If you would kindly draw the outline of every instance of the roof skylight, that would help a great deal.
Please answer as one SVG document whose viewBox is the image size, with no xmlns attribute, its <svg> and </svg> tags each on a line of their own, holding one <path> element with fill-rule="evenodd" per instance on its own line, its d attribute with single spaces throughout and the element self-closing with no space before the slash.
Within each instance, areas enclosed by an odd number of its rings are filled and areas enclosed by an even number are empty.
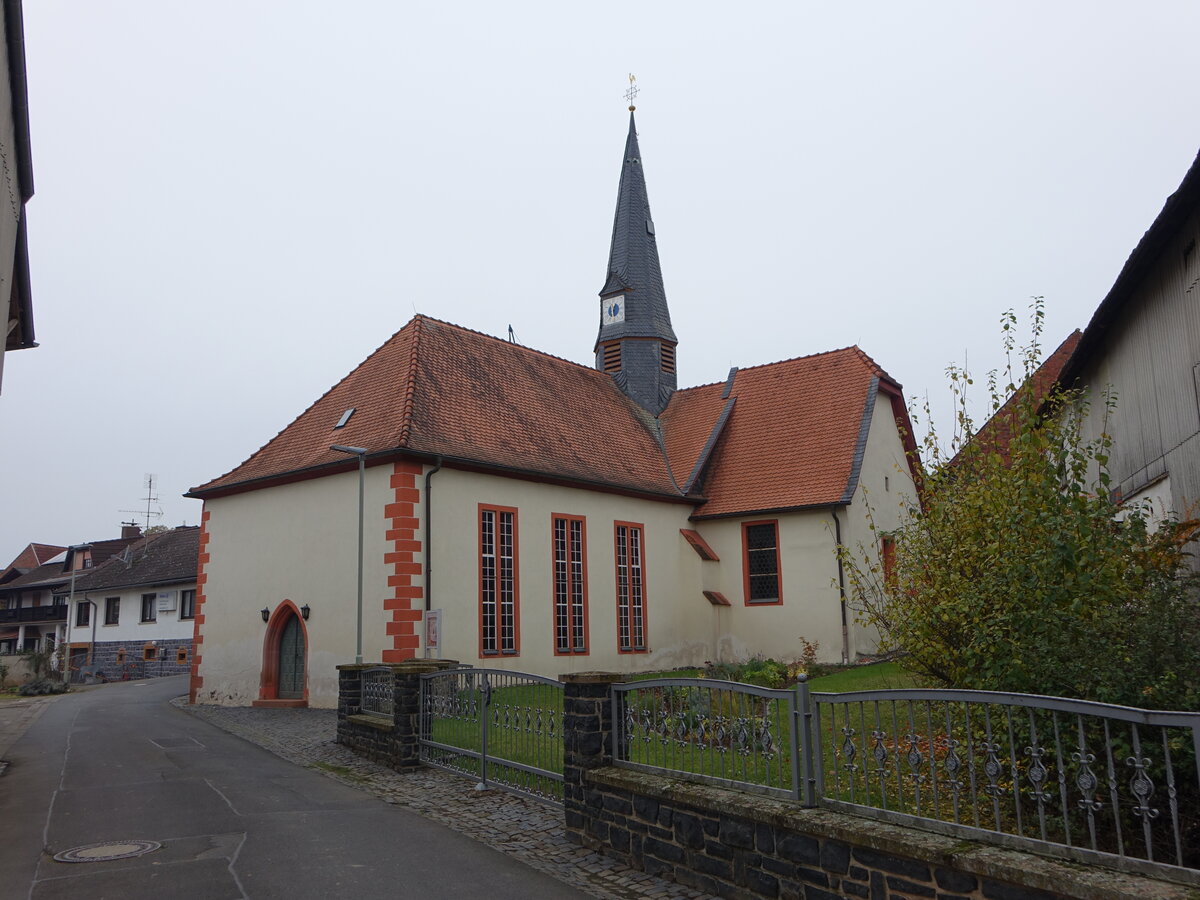
<svg viewBox="0 0 1200 900">
<path fill-rule="evenodd" d="M 345 410 L 341 417 L 335 425 L 333 429 L 340 429 L 344 427 L 354 413 L 356 408 L 351 407 Z"/>
</svg>

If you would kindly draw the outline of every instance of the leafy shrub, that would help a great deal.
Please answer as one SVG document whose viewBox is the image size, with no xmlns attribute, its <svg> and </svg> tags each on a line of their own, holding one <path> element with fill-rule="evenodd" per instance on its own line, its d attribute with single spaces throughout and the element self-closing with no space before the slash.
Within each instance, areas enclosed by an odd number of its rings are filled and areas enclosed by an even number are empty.
<svg viewBox="0 0 1200 900">
<path fill-rule="evenodd" d="M 788 667 L 774 659 L 754 657 L 742 666 L 737 680 L 762 687 L 778 689 L 784 687 L 788 679 Z"/>
<path fill-rule="evenodd" d="M 66 682 L 44 678 L 40 678 L 25 683 L 19 688 L 18 693 L 23 696 L 34 696 L 60 694 L 69 691 L 69 686 Z"/>
<path fill-rule="evenodd" d="M 1144 707 L 1194 709 L 1200 704 L 1200 616 L 1194 579 L 1186 574 L 1184 546 L 1195 537 L 1199 523 L 1169 521 L 1153 529 L 1143 509 L 1114 502 L 1107 467 L 1112 440 L 1106 433 L 1087 439 L 1081 430 L 1090 399 L 1078 391 L 1053 390 L 1036 379 L 1043 308 L 1035 299 L 1032 343 L 1022 351 L 1025 387 L 1017 390 L 1011 362 L 1002 388 L 994 372 L 989 378 L 992 418 L 982 431 L 975 432 L 964 399 L 972 378 L 962 369 L 949 370 L 958 409 L 953 454 L 940 451 L 936 432 L 931 428 L 923 446 L 934 467 L 922 478 L 921 497 L 912 504 L 901 527 L 890 535 L 895 550 L 886 572 L 874 553 L 842 553 L 862 616 L 878 628 L 885 648 L 906 651 L 902 665 L 954 687 L 1059 695 Z M 1015 316 L 1010 312 L 1002 319 L 1007 354 L 1014 351 Z M 1099 399 L 1107 412 L 1117 403 L 1110 392 Z"/>
</svg>

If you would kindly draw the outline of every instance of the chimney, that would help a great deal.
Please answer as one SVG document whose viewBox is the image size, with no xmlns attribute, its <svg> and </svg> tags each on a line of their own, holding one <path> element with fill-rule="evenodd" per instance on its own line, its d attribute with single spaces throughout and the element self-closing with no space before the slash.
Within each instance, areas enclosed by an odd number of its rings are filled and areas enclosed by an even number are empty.
<svg viewBox="0 0 1200 900">
<path fill-rule="evenodd" d="M 121 539 L 133 539 L 141 536 L 141 527 L 134 523 L 122 523 Z"/>
</svg>

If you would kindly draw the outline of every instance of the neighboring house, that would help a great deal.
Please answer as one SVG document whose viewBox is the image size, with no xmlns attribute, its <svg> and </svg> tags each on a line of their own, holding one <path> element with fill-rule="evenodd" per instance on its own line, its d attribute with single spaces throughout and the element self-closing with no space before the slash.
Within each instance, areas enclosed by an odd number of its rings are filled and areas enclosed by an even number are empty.
<svg viewBox="0 0 1200 900">
<path fill-rule="evenodd" d="M 62 549 L 44 562 L 18 575 L 18 561 L 30 562 L 40 558 L 40 553 L 53 549 L 46 545 L 29 545 L 44 549 L 31 555 L 29 547 L 5 572 L 4 581 L 0 583 L 0 653 L 51 649 L 65 641 L 68 627 L 66 601 L 55 593 L 68 591 L 73 571 L 77 581 L 81 574 L 102 563 L 140 537 L 140 530 L 135 527 L 125 527 L 121 538 L 94 542 L 71 549 Z"/>
<path fill-rule="evenodd" d="M 362 656 L 387 662 L 428 655 L 547 674 L 601 669 L 630 672 L 742 659 L 757 654 L 796 659 L 803 638 L 820 643 L 820 658 L 834 661 L 874 650 L 874 634 L 854 624 L 839 583 L 836 542 L 874 544 L 867 513 L 868 495 L 877 528 L 893 528 L 913 491 L 911 431 L 899 385 L 857 347 L 731 371 L 724 382 L 676 390 L 676 340 L 666 302 L 636 133 L 631 115 L 592 368 L 419 315 L 244 463 L 188 493 L 204 500 L 191 700 L 232 704 L 335 706 L 338 665 L 355 660 L 359 504 L 357 460 L 330 445 L 366 451 Z"/>
<path fill-rule="evenodd" d="M 1200 253 L 1196 252 L 1200 229 L 1200 155 L 1131 254 L 1106 297 L 1101 302 L 1061 374 L 1062 384 L 1087 388 L 1091 402 L 1084 435 L 1092 438 L 1105 431 L 1113 438 L 1108 469 L 1117 498 L 1123 501 L 1150 500 L 1155 517 L 1171 512 L 1182 518 L 1200 517 Z M 1116 393 L 1116 409 L 1107 414 L 1101 396 L 1109 387 Z"/>
<path fill-rule="evenodd" d="M 2 20 L 4 39 L 0 46 L 4 58 L 0 67 L 0 174 L 5 202 L 0 203 L 0 308 L 6 309 L 4 341 L 0 345 L 0 381 L 2 381 L 5 351 L 35 347 L 33 316 L 29 272 L 25 207 L 34 192 L 30 145 L 22 7 L 21 0 L 4 0 Z"/>
<path fill-rule="evenodd" d="M 54 545 L 35 543 L 30 543 L 6 568 L 0 571 L 0 585 L 3 585 L 50 561 L 54 557 L 66 551 L 66 547 Z"/>
<path fill-rule="evenodd" d="M 200 528 L 186 526 L 139 538 L 102 564 L 76 576 L 74 588 L 74 608 L 68 613 L 66 638 L 73 672 L 88 664 L 110 679 L 182 674 L 190 671 L 196 599 L 196 576 Z M 70 603 L 69 585 L 58 587 L 54 600 L 60 604 Z"/>
</svg>

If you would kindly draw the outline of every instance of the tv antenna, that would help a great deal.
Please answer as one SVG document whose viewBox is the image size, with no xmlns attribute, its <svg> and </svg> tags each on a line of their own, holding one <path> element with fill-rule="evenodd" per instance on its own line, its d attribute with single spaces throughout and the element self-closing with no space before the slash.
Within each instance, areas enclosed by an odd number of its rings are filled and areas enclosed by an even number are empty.
<svg viewBox="0 0 1200 900">
<path fill-rule="evenodd" d="M 152 518 L 159 519 L 165 514 L 158 504 L 159 500 L 155 486 L 157 479 L 157 475 L 152 473 L 145 473 L 143 481 L 143 485 L 147 495 L 143 499 L 146 505 L 144 510 L 121 509 L 119 512 L 145 517 L 144 531 L 149 528 Z"/>
</svg>

